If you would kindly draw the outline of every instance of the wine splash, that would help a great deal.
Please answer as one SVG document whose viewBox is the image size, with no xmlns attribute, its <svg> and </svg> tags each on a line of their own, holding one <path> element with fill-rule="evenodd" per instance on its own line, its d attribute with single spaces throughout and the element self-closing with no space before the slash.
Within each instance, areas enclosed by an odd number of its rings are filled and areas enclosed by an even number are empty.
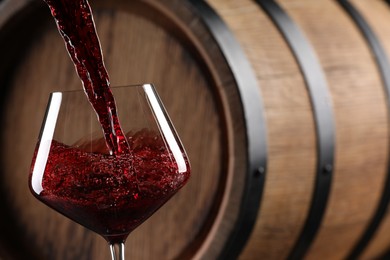
<svg viewBox="0 0 390 260">
<path fill-rule="evenodd" d="M 178 167 L 175 161 L 171 161 L 172 155 L 166 148 L 164 142 L 158 134 L 144 129 L 134 134 L 128 136 L 129 143 L 133 148 L 133 167 L 130 167 L 130 161 L 120 156 L 114 156 L 95 152 L 86 152 L 83 146 L 90 147 L 89 142 L 76 147 L 68 146 L 53 140 L 51 145 L 50 152 L 42 182 L 43 191 L 37 197 L 51 207 L 77 222 L 101 235 L 111 242 L 121 242 L 125 240 L 129 233 L 150 216 L 176 193 L 187 181 L 189 177 L 189 171 L 178 174 Z M 186 159 L 186 165 L 189 170 L 189 164 Z"/>
</svg>

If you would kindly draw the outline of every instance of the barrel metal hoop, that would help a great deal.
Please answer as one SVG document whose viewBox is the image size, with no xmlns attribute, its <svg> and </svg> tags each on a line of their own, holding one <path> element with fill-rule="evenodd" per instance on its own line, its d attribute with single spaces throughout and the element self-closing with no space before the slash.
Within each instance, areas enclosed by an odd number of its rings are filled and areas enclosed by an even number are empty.
<svg viewBox="0 0 390 260">
<path fill-rule="evenodd" d="M 245 173 L 245 184 L 242 196 L 238 218 L 236 219 L 234 227 L 228 238 L 219 256 L 220 259 L 236 259 L 241 252 L 249 237 L 256 221 L 264 186 L 267 156 L 266 131 L 264 112 L 260 91 L 255 74 L 240 45 L 228 27 L 211 6 L 202 0 L 189 0 L 203 22 L 218 45 L 235 79 L 240 97 L 245 120 L 247 149 L 247 170 Z"/>
<path fill-rule="evenodd" d="M 307 89 L 310 95 L 311 103 L 313 110 L 317 139 L 317 160 L 315 182 L 309 211 L 302 230 L 296 242 L 289 255 L 289 259 L 302 259 L 308 250 L 314 239 L 320 227 L 325 211 L 327 204 L 331 186 L 334 160 L 335 140 L 335 133 L 333 117 L 333 112 L 327 82 L 321 66 L 310 43 L 301 31 L 299 27 L 279 5 L 274 0 L 254 0 L 268 15 L 277 27 L 287 42 L 299 66 L 305 80 Z"/>
<path fill-rule="evenodd" d="M 379 40 L 369 25 L 358 11 L 349 1 L 343 0 L 338 0 L 338 2 L 352 19 L 367 42 L 368 45 L 377 65 L 384 88 L 387 95 L 387 107 L 390 112 L 390 64 L 386 53 Z M 367 246 L 374 235 L 382 220 L 387 211 L 387 209 L 390 199 L 390 165 L 388 165 L 388 170 L 386 180 L 385 179 L 382 195 L 379 201 L 375 212 L 359 241 L 355 245 L 348 257 L 348 259 L 357 259 Z"/>
</svg>

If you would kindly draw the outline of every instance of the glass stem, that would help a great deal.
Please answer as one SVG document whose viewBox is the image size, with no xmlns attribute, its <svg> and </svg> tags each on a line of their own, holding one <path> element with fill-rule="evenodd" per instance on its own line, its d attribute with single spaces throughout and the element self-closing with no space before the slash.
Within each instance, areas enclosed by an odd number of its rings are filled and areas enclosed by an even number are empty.
<svg viewBox="0 0 390 260">
<path fill-rule="evenodd" d="M 124 243 L 122 242 L 120 243 L 118 243 L 110 244 L 110 248 L 111 256 L 112 260 L 125 260 L 124 247 Z"/>
</svg>

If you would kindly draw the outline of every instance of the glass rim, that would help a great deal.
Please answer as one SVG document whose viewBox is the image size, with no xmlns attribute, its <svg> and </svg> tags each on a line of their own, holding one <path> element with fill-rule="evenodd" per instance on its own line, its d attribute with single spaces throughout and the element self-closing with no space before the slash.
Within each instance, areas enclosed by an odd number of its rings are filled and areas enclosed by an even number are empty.
<svg viewBox="0 0 390 260">
<path fill-rule="evenodd" d="M 109 86 L 109 89 L 115 90 L 116 89 L 131 88 L 144 87 L 149 86 L 155 89 L 154 84 L 150 83 L 141 83 L 139 84 L 121 85 L 113 86 Z M 59 93 L 72 93 L 81 92 L 85 94 L 85 91 L 83 87 L 82 89 L 68 90 L 61 90 L 51 91 L 50 94 Z"/>
</svg>

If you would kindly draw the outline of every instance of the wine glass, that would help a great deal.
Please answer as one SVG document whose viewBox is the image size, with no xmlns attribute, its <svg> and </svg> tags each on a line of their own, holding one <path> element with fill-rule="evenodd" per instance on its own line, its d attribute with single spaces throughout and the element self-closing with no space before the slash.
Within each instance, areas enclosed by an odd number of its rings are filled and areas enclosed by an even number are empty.
<svg viewBox="0 0 390 260">
<path fill-rule="evenodd" d="M 190 174 L 190 166 L 185 151 L 154 87 L 149 84 L 111 88 L 115 99 L 118 117 L 129 147 L 129 152 L 122 154 L 113 154 L 107 147 L 101 125 L 97 119 L 96 114 L 82 90 L 51 93 L 36 148 L 33 157 L 29 180 L 29 187 L 34 196 L 42 202 L 67 217 L 104 237 L 110 246 L 112 260 L 124 260 L 124 246 L 127 236 L 166 202 L 188 181 Z"/>
</svg>

